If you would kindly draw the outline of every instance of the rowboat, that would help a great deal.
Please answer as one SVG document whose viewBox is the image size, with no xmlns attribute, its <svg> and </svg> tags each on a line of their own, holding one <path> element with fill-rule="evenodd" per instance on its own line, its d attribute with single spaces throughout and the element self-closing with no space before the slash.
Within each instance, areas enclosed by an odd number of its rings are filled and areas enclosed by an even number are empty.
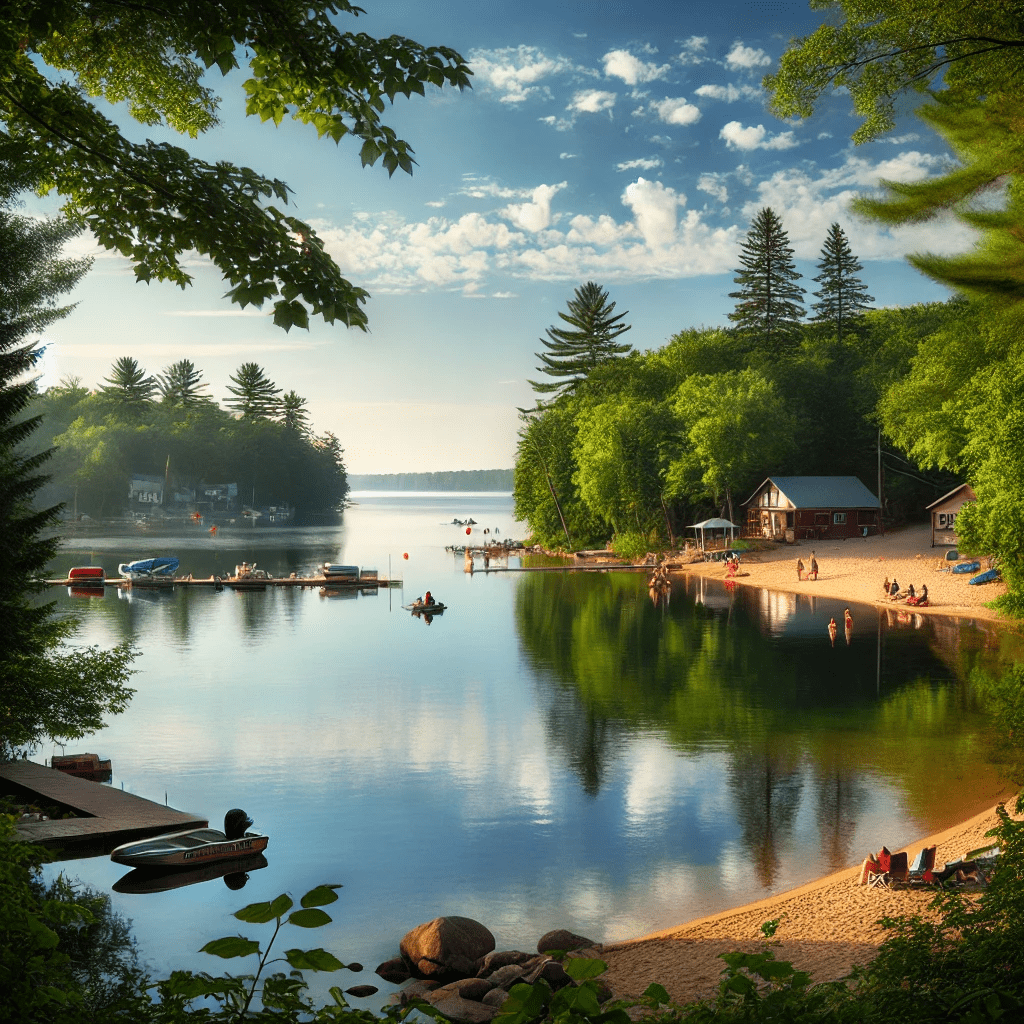
<svg viewBox="0 0 1024 1024">
<path fill-rule="evenodd" d="M 102 567 L 94 566 L 80 566 L 71 568 L 68 574 L 69 584 L 77 588 L 94 587 L 103 587 L 105 583 L 105 571 Z"/>
<path fill-rule="evenodd" d="M 195 867 L 203 864 L 238 858 L 260 853 L 267 848 L 269 838 L 261 833 L 247 832 L 239 838 L 230 839 L 219 829 L 205 828 L 164 835 L 119 846 L 110 855 L 112 861 L 134 867 Z"/>
<path fill-rule="evenodd" d="M 991 568 L 974 577 L 969 580 L 969 584 L 975 585 L 984 584 L 989 582 L 996 581 L 999 577 L 999 570 L 995 568 Z"/>
<path fill-rule="evenodd" d="M 965 574 L 977 572 L 980 569 L 981 565 L 979 561 L 972 561 L 953 565 L 952 572 L 956 574 Z"/>
<path fill-rule="evenodd" d="M 133 869 L 112 885 L 113 892 L 138 894 L 162 892 L 222 877 L 229 888 L 237 889 L 246 881 L 248 873 L 268 866 L 267 859 L 260 853 L 186 869 L 161 867 L 146 868 L 142 867 Z"/>
<path fill-rule="evenodd" d="M 403 606 L 404 610 L 408 610 L 417 615 L 422 614 L 433 615 L 442 613 L 446 609 L 446 605 L 442 603 L 434 603 L 430 604 L 412 604 Z"/>
</svg>

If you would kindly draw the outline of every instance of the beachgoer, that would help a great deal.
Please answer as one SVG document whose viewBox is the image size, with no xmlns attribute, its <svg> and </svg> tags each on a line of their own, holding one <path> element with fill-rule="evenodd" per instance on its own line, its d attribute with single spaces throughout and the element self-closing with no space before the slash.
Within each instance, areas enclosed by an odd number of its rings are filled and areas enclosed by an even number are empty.
<svg viewBox="0 0 1024 1024">
<path fill-rule="evenodd" d="M 834 617 L 831 617 L 828 626 L 828 631 L 831 640 L 834 646 L 834 644 L 838 628 Z"/>
<path fill-rule="evenodd" d="M 888 598 L 890 591 L 890 581 L 888 577 L 886 577 L 884 583 L 884 587 L 883 592 Z"/>
<path fill-rule="evenodd" d="M 923 584 L 919 598 L 919 603 L 927 601 L 928 597 L 928 591 L 927 584 Z"/>
<path fill-rule="evenodd" d="M 912 598 L 916 599 L 916 595 L 914 585 L 911 583 L 908 587 L 908 598 Z"/>
<path fill-rule="evenodd" d="M 846 608 L 844 612 L 845 625 L 845 629 L 849 631 L 853 629 L 853 622 L 852 615 L 849 608 Z"/>
<path fill-rule="evenodd" d="M 898 594 L 900 589 L 897 580 L 893 577 L 889 590 L 889 594 L 891 599 L 895 599 Z"/>
<path fill-rule="evenodd" d="M 814 550 L 811 554 L 809 573 L 808 574 L 809 578 L 813 576 L 814 580 L 817 580 L 818 574 L 818 564 L 816 560 Z"/>
<path fill-rule="evenodd" d="M 805 567 L 802 559 L 798 558 L 796 567 L 798 576 L 798 581 L 802 580 Z"/>
</svg>

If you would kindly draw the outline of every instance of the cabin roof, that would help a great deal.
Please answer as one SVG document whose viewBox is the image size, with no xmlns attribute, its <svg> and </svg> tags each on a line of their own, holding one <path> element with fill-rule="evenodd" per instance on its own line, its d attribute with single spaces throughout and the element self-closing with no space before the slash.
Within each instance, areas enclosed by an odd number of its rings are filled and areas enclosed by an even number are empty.
<svg viewBox="0 0 1024 1024">
<path fill-rule="evenodd" d="M 766 483 L 771 483 L 798 508 L 879 508 L 879 501 L 856 476 L 776 476 L 766 478 L 754 491 L 744 504 L 749 505 L 760 492 Z"/>
<path fill-rule="evenodd" d="M 959 485 L 949 492 L 926 506 L 926 510 L 930 510 L 945 502 L 955 495 L 959 492 L 965 489 L 971 493 L 965 497 L 965 501 L 977 499 L 975 493 L 968 483 L 964 483 Z"/>
</svg>

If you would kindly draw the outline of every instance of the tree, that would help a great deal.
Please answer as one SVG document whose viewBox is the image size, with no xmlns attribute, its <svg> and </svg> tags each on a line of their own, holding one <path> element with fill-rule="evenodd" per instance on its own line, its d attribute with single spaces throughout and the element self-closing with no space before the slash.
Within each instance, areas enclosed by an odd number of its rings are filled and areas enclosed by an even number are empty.
<svg viewBox="0 0 1024 1024">
<path fill-rule="evenodd" d="M 729 296 L 739 300 L 735 309 L 729 316 L 742 332 L 752 338 L 757 348 L 773 360 L 795 348 L 799 341 L 799 322 L 805 312 L 801 304 L 805 290 L 795 282 L 799 279 L 788 243 L 788 237 L 777 214 L 769 207 L 764 207 L 755 217 L 741 251 L 740 267 L 734 280 L 741 288 Z"/>
<path fill-rule="evenodd" d="M 208 386 L 202 380 L 202 373 L 196 369 L 191 360 L 182 359 L 166 367 L 162 375 L 158 375 L 156 379 L 163 402 L 168 405 L 185 407 L 208 401 L 208 397 L 200 393 Z"/>
<path fill-rule="evenodd" d="M 952 4 L 937 0 L 811 0 L 812 8 L 842 12 L 844 20 L 823 24 L 811 35 L 797 40 L 781 58 L 778 72 L 762 80 L 771 97 L 771 109 L 780 117 L 809 117 L 823 94 L 840 90 L 849 91 L 855 112 L 864 120 L 852 137 L 859 143 L 878 137 L 895 127 L 895 98 L 909 90 L 922 91 L 941 76 L 943 85 L 965 100 L 976 100 L 1000 94 L 1019 100 L 1024 90 L 1024 21 L 1019 0 L 982 0 L 969 4 Z"/>
<path fill-rule="evenodd" d="M 62 245 L 77 232 L 67 222 L 35 220 L 13 214 L 9 207 L 13 191 L 25 181 L 12 179 L 0 162 L 0 530 L 4 539 L 0 547 L 0 759 L 12 756 L 18 748 L 37 745 L 46 735 L 56 739 L 77 738 L 103 726 L 103 716 L 124 709 L 132 693 L 126 685 L 131 654 L 125 647 L 108 653 L 69 648 L 62 643 L 72 634 L 74 622 L 53 616 L 53 604 L 35 600 L 43 570 L 56 553 L 57 541 L 52 534 L 61 508 L 35 509 L 33 498 L 46 479 L 42 472 L 50 451 L 24 454 L 22 449 L 40 423 L 40 418 L 23 414 L 36 389 L 30 374 L 41 351 L 26 339 L 67 315 L 73 307 L 57 305 L 57 299 L 85 273 L 90 261 L 61 259 Z"/>
<path fill-rule="evenodd" d="M 279 409 L 280 422 L 288 429 L 306 435 L 309 431 L 309 414 L 307 408 L 307 401 L 292 390 L 285 393 L 280 400 Z"/>
<path fill-rule="evenodd" d="M 811 306 L 815 314 L 811 319 L 833 329 L 838 343 L 842 344 L 844 331 L 854 324 L 863 310 L 874 300 L 856 275 L 862 270 L 862 266 L 853 254 L 844 231 L 838 223 L 833 223 L 822 249 L 818 268 L 821 272 L 814 280 L 821 284 L 821 290 L 813 294 L 821 300 Z"/>
<path fill-rule="evenodd" d="M 553 326 L 546 329 L 547 339 L 540 339 L 548 351 L 536 353 L 542 364 L 538 369 L 543 373 L 560 380 L 541 382 L 530 381 L 535 391 L 541 394 L 554 394 L 553 401 L 574 392 L 596 366 L 631 351 L 631 345 L 616 343 L 616 339 L 632 328 L 620 322 L 629 312 L 614 315 L 615 302 L 608 303 L 608 293 L 594 282 L 588 282 L 574 291 L 574 298 L 568 301 L 568 313 L 558 313 L 559 318 L 573 330 Z"/>
<path fill-rule="evenodd" d="M 207 163 L 168 143 L 131 141 L 91 100 L 125 103 L 134 120 L 196 137 L 216 125 L 218 98 L 202 77 L 215 66 L 226 76 L 245 54 L 250 74 L 242 84 L 247 114 L 279 124 L 287 114 L 338 143 L 348 134 L 360 141 L 363 166 L 381 161 L 388 173 L 413 170 L 413 149 L 380 119 L 386 104 L 399 95 L 425 94 L 426 85 L 468 87 L 471 73 L 460 54 L 447 47 L 426 47 L 397 35 L 382 39 L 344 31 L 334 21 L 338 14 L 357 16 L 362 10 L 346 0 L 218 0 L 155 0 L 139 5 L 113 0 L 28 0 L 5 7 L 0 20 L 0 123 L 0 158 L 23 170 L 46 193 L 54 190 L 65 199 L 64 213 L 89 228 L 100 243 L 132 260 L 139 281 L 170 280 L 184 288 L 191 280 L 179 257 L 192 250 L 210 258 L 230 284 L 227 297 L 242 306 L 274 300 L 274 322 L 285 329 L 307 326 L 309 313 L 365 329 L 365 291 L 345 280 L 311 227 L 275 206 L 288 202 L 287 184 L 226 162 Z"/>
<path fill-rule="evenodd" d="M 229 385 L 227 389 L 234 397 L 224 403 L 248 419 L 270 418 L 277 413 L 280 403 L 277 397 L 282 390 L 266 377 L 264 369 L 254 362 L 248 362 L 241 365 L 236 373 L 229 378 L 235 386 Z"/>
<path fill-rule="evenodd" d="M 113 364 L 111 374 L 105 381 L 107 386 L 101 388 L 101 393 L 122 408 L 133 411 L 137 411 L 151 401 L 157 389 L 157 378 L 147 375 L 134 358 L 125 356 L 120 358 Z"/>
</svg>

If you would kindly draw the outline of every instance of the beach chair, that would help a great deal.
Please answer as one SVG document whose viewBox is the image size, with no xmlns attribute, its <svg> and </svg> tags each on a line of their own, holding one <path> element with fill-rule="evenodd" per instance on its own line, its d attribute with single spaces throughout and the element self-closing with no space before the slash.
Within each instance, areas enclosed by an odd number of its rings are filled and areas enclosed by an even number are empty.
<svg viewBox="0 0 1024 1024">
<path fill-rule="evenodd" d="M 908 882 L 918 884 L 933 884 L 936 880 L 934 873 L 936 849 L 934 845 L 922 849 L 909 867 L 908 876 Z"/>
<path fill-rule="evenodd" d="M 905 852 L 890 855 L 888 869 L 876 877 L 869 880 L 869 886 L 892 889 L 894 883 L 906 883 L 909 873 L 908 856 Z"/>
<path fill-rule="evenodd" d="M 875 867 L 871 867 L 871 862 L 867 863 L 866 882 L 869 887 L 888 887 L 886 876 L 891 864 L 891 853 L 885 846 L 874 856 L 873 860 Z"/>
</svg>

